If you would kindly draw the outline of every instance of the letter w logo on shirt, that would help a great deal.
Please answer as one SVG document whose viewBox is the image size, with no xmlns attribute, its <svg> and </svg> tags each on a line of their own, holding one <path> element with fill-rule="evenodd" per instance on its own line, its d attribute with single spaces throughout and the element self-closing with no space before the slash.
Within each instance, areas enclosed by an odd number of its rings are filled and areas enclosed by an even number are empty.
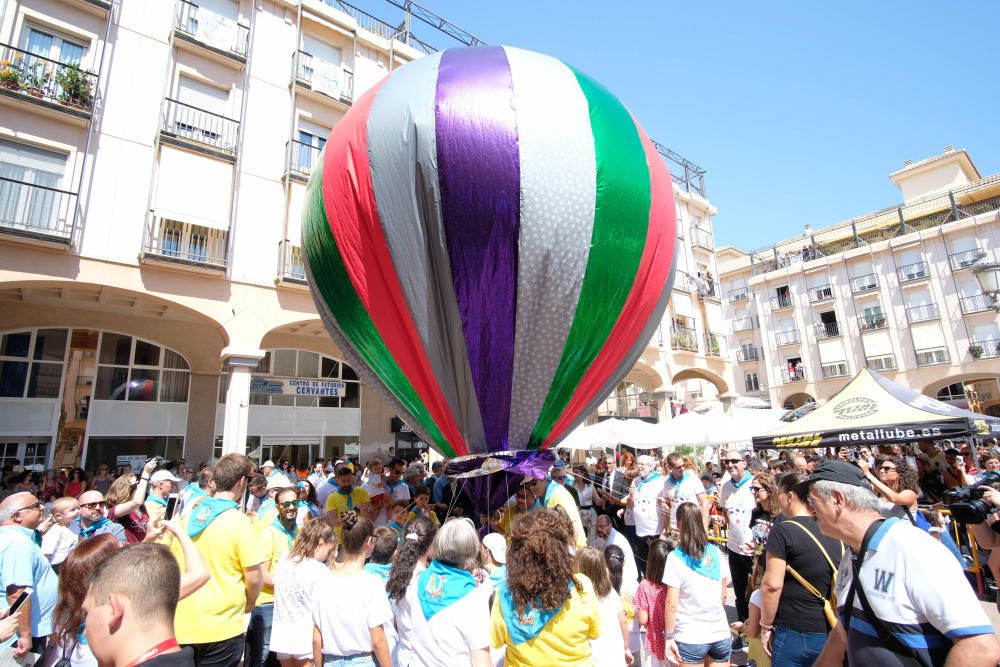
<svg viewBox="0 0 1000 667">
<path fill-rule="evenodd" d="M 886 595 L 894 577 L 894 572 L 890 572 L 885 570 L 877 569 L 875 571 L 875 578 L 874 582 L 875 588 Z"/>
</svg>

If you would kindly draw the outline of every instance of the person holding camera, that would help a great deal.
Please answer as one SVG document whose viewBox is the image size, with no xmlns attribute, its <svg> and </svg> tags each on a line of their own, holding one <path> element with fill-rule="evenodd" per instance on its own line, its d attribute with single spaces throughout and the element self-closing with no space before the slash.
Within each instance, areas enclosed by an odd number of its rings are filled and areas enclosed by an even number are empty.
<svg viewBox="0 0 1000 667">
<path fill-rule="evenodd" d="M 986 487 L 982 495 L 982 500 L 987 503 L 992 510 L 985 520 L 973 525 L 973 531 L 977 542 L 980 547 L 989 551 L 988 566 L 995 577 L 1000 570 L 1000 517 L 997 513 L 997 509 L 1000 508 L 1000 492 L 997 488 L 1000 484 Z M 999 611 L 1000 609 L 1000 590 L 995 599 Z"/>
</svg>

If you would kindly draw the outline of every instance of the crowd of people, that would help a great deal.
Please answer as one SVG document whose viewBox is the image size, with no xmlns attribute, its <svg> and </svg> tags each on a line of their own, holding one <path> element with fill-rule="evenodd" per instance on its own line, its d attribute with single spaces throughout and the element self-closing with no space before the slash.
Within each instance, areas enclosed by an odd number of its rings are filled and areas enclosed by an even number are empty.
<svg viewBox="0 0 1000 667">
<path fill-rule="evenodd" d="M 483 514 L 462 480 L 446 477 L 444 460 L 320 461 L 301 469 L 231 453 L 191 474 L 184 464 L 152 459 L 140 470 L 33 473 L 5 469 L 0 507 L 0 578 L 6 593 L 0 604 L 0 644 L 16 660 L 35 653 L 45 665 L 245 665 L 317 666 L 574 665 L 587 666 L 726 665 L 743 646 L 754 665 L 921 664 L 997 665 L 1000 644 L 963 571 L 969 545 L 955 542 L 939 503 L 978 483 L 992 515 L 973 526 L 980 545 L 1000 555 L 1000 488 L 990 474 L 1000 472 L 1000 452 L 993 443 L 974 450 L 967 444 L 922 442 L 911 446 L 749 454 L 733 450 L 702 460 L 676 453 L 594 452 L 577 461 L 557 460 L 543 479 L 525 478 L 493 514 Z M 735 599 L 735 623 L 726 613 L 728 595 Z"/>
</svg>

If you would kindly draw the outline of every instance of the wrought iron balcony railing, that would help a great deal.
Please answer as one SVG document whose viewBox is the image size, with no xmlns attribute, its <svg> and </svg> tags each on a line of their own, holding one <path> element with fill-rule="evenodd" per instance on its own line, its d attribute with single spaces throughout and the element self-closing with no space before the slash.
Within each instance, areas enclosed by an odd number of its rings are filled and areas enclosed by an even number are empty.
<svg viewBox="0 0 1000 667">
<path fill-rule="evenodd" d="M 828 284 L 810 288 L 809 293 L 809 297 L 810 303 L 814 303 L 822 301 L 829 300 L 834 298 L 832 287 Z"/>
<path fill-rule="evenodd" d="M 329 63 L 300 50 L 296 56 L 296 80 L 308 85 L 310 89 L 346 104 L 350 104 L 353 100 L 353 73 L 341 65 Z"/>
<path fill-rule="evenodd" d="M 720 340 L 721 336 L 710 332 L 705 334 L 704 338 L 705 346 L 705 354 L 708 356 L 712 356 L 716 357 L 721 356 L 720 345 Z"/>
<path fill-rule="evenodd" d="M 925 304 L 923 305 L 906 307 L 907 320 L 910 324 L 937 319 L 940 316 L 937 304 Z"/>
<path fill-rule="evenodd" d="M 990 358 L 995 358 L 1000 357 L 1000 339 L 994 338 L 988 338 L 979 340 L 974 339 L 970 342 L 969 351 L 970 355 L 975 359 Z"/>
<path fill-rule="evenodd" d="M 747 287 L 742 287 L 736 289 L 730 290 L 728 294 L 728 301 L 732 303 L 748 300 L 749 295 L 749 291 Z"/>
<path fill-rule="evenodd" d="M 175 29 L 190 40 L 195 41 L 224 53 L 229 52 L 244 61 L 248 54 L 250 29 L 248 25 L 241 24 L 188 0 L 178 0 L 175 15 Z"/>
<path fill-rule="evenodd" d="M 878 288 L 879 284 L 877 274 L 873 273 L 850 278 L 850 283 L 852 294 L 873 290 Z"/>
<path fill-rule="evenodd" d="M 841 336 L 841 333 L 838 322 L 819 322 L 815 324 L 815 334 L 817 339 L 822 339 Z"/>
<path fill-rule="evenodd" d="M 3 43 L 0 47 L 0 88 L 10 93 L 15 93 L 59 105 L 68 111 L 89 114 L 93 111 L 94 97 L 97 86 L 97 75 L 72 64 L 64 63 L 34 54 Z"/>
<path fill-rule="evenodd" d="M 953 271 L 961 270 L 970 267 L 986 254 L 982 249 L 977 247 L 973 249 L 949 254 L 949 261 Z"/>
<path fill-rule="evenodd" d="M 289 152 L 289 161 L 290 171 L 307 179 L 311 174 L 314 168 L 318 165 L 322 149 L 316 146 L 296 140 L 290 140 L 287 144 L 287 149 Z"/>
<path fill-rule="evenodd" d="M 671 349 L 698 352 L 698 342 L 696 329 L 687 327 L 673 327 L 671 331 Z"/>
<path fill-rule="evenodd" d="M 228 231 L 185 223 L 158 217 L 151 211 L 150 216 L 151 224 L 144 250 L 144 256 L 166 261 L 225 270 L 227 262 Z"/>
<path fill-rule="evenodd" d="M 929 277 L 928 266 L 926 262 L 922 261 L 898 267 L 897 271 L 900 284 L 912 282 L 925 279 Z"/>
<path fill-rule="evenodd" d="M 887 328 L 887 315 L 880 313 L 875 314 L 858 316 L 858 323 L 859 331 L 862 332 L 877 330 Z"/>
<path fill-rule="evenodd" d="M 800 342 L 800 335 L 798 330 L 788 330 L 786 331 L 779 331 L 776 335 L 777 346 L 781 346 L 797 344 Z"/>
<path fill-rule="evenodd" d="M 293 245 L 286 240 L 283 244 L 284 248 L 282 257 L 283 261 L 281 276 L 282 280 L 289 282 L 302 283 L 306 283 L 306 275 L 303 251 L 300 246 Z"/>
<path fill-rule="evenodd" d="M 984 293 L 960 298 L 960 304 L 962 313 L 967 315 L 975 313 L 984 312 L 992 309 L 992 303 L 990 297 Z"/>
<path fill-rule="evenodd" d="M 783 383 L 802 382 L 806 380 L 806 369 L 801 364 L 794 368 L 783 368 L 781 374 Z"/>
<path fill-rule="evenodd" d="M 714 249 L 714 241 L 712 233 L 695 225 L 692 225 L 691 230 L 691 238 L 693 246 L 701 247 L 710 250 Z"/>
<path fill-rule="evenodd" d="M 736 358 L 737 362 L 744 363 L 742 362 L 758 361 L 759 359 L 758 349 L 755 347 L 740 347 L 736 353 Z"/>
<path fill-rule="evenodd" d="M 790 294 L 785 294 L 772 297 L 771 296 L 770 303 L 772 310 L 778 310 L 793 307 L 794 303 Z"/>
<path fill-rule="evenodd" d="M 753 317 L 744 317 L 744 318 L 733 319 L 733 332 L 739 332 L 744 331 L 752 329 L 754 324 Z"/>
<path fill-rule="evenodd" d="M 72 236 L 75 209 L 77 204 L 77 193 L 67 191 L 8 178 L 0 177 L 0 231 L 22 235 L 55 240 L 68 243 Z"/>
<path fill-rule="evenodd" d="M 169 136 L 189 142 L 204 145 L 224 154 L 234 156 L 236 154 L 240 125 L 238 121 L 167 97 L 163 109 L 162 132 Z"/>
</svg>

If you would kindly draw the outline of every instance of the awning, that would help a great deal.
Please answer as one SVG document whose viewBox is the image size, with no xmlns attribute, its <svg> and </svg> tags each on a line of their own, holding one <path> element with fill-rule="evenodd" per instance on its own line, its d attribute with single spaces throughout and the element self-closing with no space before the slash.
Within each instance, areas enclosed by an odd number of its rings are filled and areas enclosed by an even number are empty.
<svg viewBox="0 0 1000 667">
<path fill-rule="evenodd" d="M 995 436 L 1000 434 L 1000 419 L 972 412 L 937 400 L 891 381 L 865 367 L 854 379 L 828 401 L 802 418 L 786 424 L 753 439 L 754 449 L 781 449 L 844 446 L 867 446 L 921 440 L 949 439 L 970 436 Z"/>
</svg>

